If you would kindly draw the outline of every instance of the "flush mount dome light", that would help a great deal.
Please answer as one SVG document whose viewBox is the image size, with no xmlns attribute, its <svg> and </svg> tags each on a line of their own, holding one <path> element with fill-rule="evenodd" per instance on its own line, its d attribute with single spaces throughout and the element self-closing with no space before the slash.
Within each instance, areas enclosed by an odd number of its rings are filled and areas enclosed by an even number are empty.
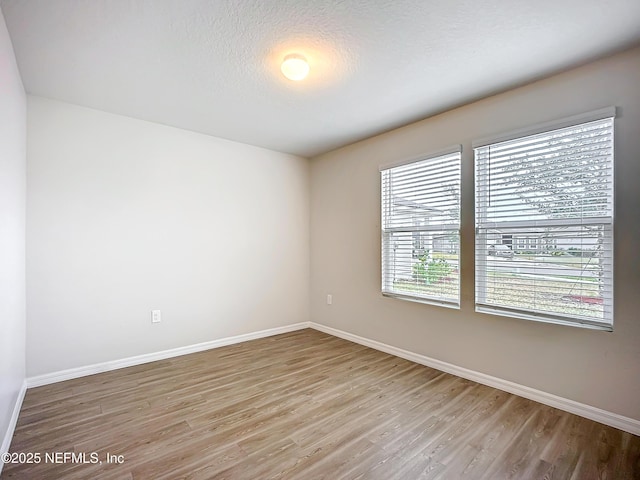
<svg viewBox="0 0 640 480">
<path fill-rule="evenodd" d="M 296 82 L 302 80 L 309 74 L 309 66 L 304 56 L 297 54 L 290 54 L 285 57 L 281 66 L 281 70 L 285 77 Z"/>
</svg>

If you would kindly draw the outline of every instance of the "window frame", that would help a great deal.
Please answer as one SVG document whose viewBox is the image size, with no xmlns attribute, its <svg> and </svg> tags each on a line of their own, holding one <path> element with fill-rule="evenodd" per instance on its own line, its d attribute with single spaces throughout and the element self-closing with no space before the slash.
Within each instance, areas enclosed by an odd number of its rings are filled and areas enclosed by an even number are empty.
<svg viewBox="0 0 640 480">
<path fill-rule="evenodd" d="M 474 153 L 474 176 L 475 220 L 475 311 L 478 312 L 536 321 L 609 331 L 613 331 L 614 315 L 613 309 L 614 299 L 614 274 L 613 270 L 614 256 L 614 221 L 615 189 L 614 185 L 615 131 L 616 107 L 608 107 L 602 109 L 528 127 L 473 141 L 472 146 Z M 604 234 L 610 245 L 610 262 L 605 273 L 612 292 L 602 300 L 607 302 L 603 312 L 603 321 L 588 320 L 567 314 L 559 315 L 517 307 L 512 308 L 489 303 L 482 293 L 482 284 L 485 288 L 488 282 L 487 261 L 487 247 L 491 223 L 484 221 L 482 209 L 478 206 L 481 187 L 479 179 L 478 149 L 489 146 L 570 127 L 577 127 L 583 124 L 607 119 L 612 119 L 611 164 L 608 178 L 611 182 L 611 216 L 590 218 L 594 223 L 603 227 Z M 517 238 L 514 251 L 525 249 L 532 249 L 534 242 L 536 251 L 544 250 L 542 239 L 524 236 Z M 580 222 L 577 218 L 567 219 L 551 219 L 547 223 L 559 226 L 580 226 Z M 522 225 L 526 228 L 533 228 L 537 222 L 534 220 Z M 481 229 L 485 230 L 485 234 L 481 235 Z"/>
<path fill-rule="evenodd" d="M 383 296 L 420 303 L 456 309 L 460 309 L 461 297 L 460 250 L 460 232 L 461 226 L 460 217 L 461 213 L 462 175 L 462 145 L 455 145 L 450 147 L 403 160 L 379 166 L 380 176 L 380 193 L 381 223 L 380 227 L 381 237 L 381 292 Z M 387 240 L 391 234 L 400 231 L 411 234 L 412 242 L 415 235 L 424 232 L 424 227 L 418 227 L 414 229 L 404 228 L 399 229 L 393 228 L 385 229 L 385 208 L 389 208 L 389 205 L 385 205 L 385 194 L 384 173 L 395 168 L 458 154 L 458 201 L 457 205 L 458 211 L 458 224 L 439 224 L 430 226 L 440 226 L 442 229 L 429 228 L 428 231 L 434 232 L 455 230 L 457 235 L 457 260 L 458 264 L 457 285 L 457 297 L 455 301 L 442 297 L 422 295 L 413 295 L 389 288 L 387 272 L 389 266 L 386 260 L 392 258 L 389 249 L 392 243 Z"/>
</svg>

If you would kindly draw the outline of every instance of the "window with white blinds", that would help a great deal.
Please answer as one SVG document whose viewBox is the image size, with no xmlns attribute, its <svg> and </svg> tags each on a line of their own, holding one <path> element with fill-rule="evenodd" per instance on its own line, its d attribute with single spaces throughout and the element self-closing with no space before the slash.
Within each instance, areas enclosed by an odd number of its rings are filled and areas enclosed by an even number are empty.
<svg viewBox="0 0 640 480">
<path fill-rule="evenodd" d="M 476 226 L 476 311 L 550 322 L 585 326 L 610 330 L 613 322 L 613 144 L 615 108 L 585 114 L 577 125 L 563 120 L 562 127 L 524 136 L 520 135 L 495 142 L 474 142 L 475 160 Z"/>
<path fill-rule="evenodd" d="M 461 159 L 460 146 L 444 152 L 390 167 L 381 167 L 382 257 L 382 291 L 384 295 L 454 307 L 459 307 L 459 242 L 460 204 L 460 167 Z"/>
</svg>

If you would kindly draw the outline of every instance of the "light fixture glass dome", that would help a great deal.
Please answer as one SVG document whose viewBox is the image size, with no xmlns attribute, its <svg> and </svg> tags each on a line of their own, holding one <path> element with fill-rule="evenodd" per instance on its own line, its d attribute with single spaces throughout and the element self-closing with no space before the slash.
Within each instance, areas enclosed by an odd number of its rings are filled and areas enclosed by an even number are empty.
<svg viewBox="0 0 640 480">
<path fill-rule="evenodd" d="M 304 56 L 297 54 L 290 54 L 285 57 L 280 69 L 286 78 L 295 81 L 300 81 L 307 77 L 309 70 L 309 66 Z"/>
</svg>

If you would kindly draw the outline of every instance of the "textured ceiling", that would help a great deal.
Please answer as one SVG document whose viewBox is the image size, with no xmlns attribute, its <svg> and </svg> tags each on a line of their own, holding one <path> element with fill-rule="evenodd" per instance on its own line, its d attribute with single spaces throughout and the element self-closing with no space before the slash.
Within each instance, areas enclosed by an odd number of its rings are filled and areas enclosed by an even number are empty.
<svg viewBox="0 0 640 480">
<path fill-rule="evenodd" d="M 271 0 L 0 0 L 27 92 L 103 110 L 304 156 L 312 156 L 598 57 L 640 43 L 640 0 Z M 307 80 L 298 84 L 284 79 L 279 70 L 280 59 L 294 51 L 308 57 L 312 70 Z"/>
</svg>

